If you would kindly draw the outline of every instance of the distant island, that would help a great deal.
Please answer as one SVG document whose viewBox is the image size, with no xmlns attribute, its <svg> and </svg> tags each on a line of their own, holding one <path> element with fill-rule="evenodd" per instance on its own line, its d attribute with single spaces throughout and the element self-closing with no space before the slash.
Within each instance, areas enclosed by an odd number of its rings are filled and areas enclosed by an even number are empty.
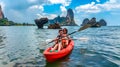
<svg viewBox="0 0 120 67">
<path fill-rule="evenodd" d="M 82 26 L 84 26 L 86 24 L 94 24 L 90 27 L 96 27 L 107 26 L 107 22 L 103 19 L 102 19 L 98 21 L 97 22 L 95 17 L 94 17 L 90 20 L 87 18 L 84 19 L 81 25 Z"/>
<path fill-rule="evenodd" d="M 62 27 L 60 26 L 77 26 L 77 25 L 74 20 L 74 14 L 72 9 L 70 7 L 67 11 L 67 13 L 66 17 L 62 17 L 58 16 L 53 19 L 44 18 L 36 19 L 35 18 L 35 22 L 38 27 L 39 28 L 43 28 L 44 24 L 48 25 L 48 28 L 51 29 L 58 29 Z"/>
<path fill-rule="evenodd" d="M 0 6 L 0 26 L 34 26 L 36 24 L 23 23 L 16 23 L 12 21 L 10 21 L 6 18 L 5 17 L 2 10 L 1 5 Z"/>
<path fill-rule="evenodd" d="M 6 18 L 2 18 L 4 19 L 0 19 L 0 26 L 35 26 L 35 24 L 23 23 L 16 23 L 12 21 L 10 21 Z"/>
<path fill-rule="evenodd" d="M 61 16 L 56 17 L 53 19 L 49 19 L 49 23 L 51 24 L 58 23 L 62 26 L 77 26 L 77 24 L 75 23 L 73 10 L 70 8 L 67 10 L 67 14 L 66 17 L 59 17 Z"/>
</svg>

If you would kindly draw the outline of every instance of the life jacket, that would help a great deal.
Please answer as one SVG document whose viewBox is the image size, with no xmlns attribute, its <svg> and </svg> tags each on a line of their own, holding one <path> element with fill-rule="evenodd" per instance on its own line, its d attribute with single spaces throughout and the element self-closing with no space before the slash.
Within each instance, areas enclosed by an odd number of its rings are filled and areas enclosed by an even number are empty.
<svg viewBox="0 0 120 67">
<path fill-rule="evenodd" d="M 67 37 L 63 37 L 65 38 L 62 38 L 62 42 L 67 42 L 68 38 Z"/>
<path fill-rule="evenodd" d="M 67 36 L 63 36 L 62 39 L 62 44 L 64 49 L 67 45 L 69 40 L 68 41 L 69 38 Z"/>
</svg>

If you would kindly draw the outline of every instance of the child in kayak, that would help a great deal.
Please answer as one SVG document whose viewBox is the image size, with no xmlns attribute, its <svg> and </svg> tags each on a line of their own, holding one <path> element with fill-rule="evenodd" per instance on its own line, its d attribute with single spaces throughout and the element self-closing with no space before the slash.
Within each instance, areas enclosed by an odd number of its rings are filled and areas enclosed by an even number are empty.
<svg viewBox="0 0 120 67">
<path fill-rule="evenodd" d="M 55 45 L 54 45 L 52 49 L 51 47 L 51 51 L 55 51 L 58 47 L 58 51 L 60 51 L 62 47 L 61 42 L 62 37 L 63 33 L 63 30 L 61 28 L 59 31 L 59 34 L 54 41 L 55 41 Z"/>
</svg>

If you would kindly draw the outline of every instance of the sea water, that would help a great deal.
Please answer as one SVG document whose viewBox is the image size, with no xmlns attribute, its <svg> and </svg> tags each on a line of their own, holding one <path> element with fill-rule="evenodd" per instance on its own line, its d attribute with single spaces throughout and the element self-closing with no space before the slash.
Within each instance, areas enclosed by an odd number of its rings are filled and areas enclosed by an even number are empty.
<svg viewBox="0 0 120 67">
<path fill-rule="evenodd" d="M 47 29 L 46 27 L 43 29 L 39 29 L 35 26 L 0 26 L 0 67 L 30 67 L 28 66 L 35 67 L 120 67 L 120 26 L 108 26 L 96 28 L 89 28 L 76 33 L 70 36 L 74 39 L 74 47 L 74 48 L 72 52 L 68 58 L 62 59 L 62 60 L 51 63 L 46 62 L 46 61 L 43 55 L 43 51 L 47 48 L 53 45 L 53 43 L 47 45 L 48 40 L 52 40 L 53 39 L 58 35 L 58 30 L 60 29 Z M 69 33 L 73 32 L 79 29 L 81 27 L 79 26 L 64 26 L 61 28 L 67 28 Z M 77 38 L 75 39 L 73 38 Z"/>
</svg>

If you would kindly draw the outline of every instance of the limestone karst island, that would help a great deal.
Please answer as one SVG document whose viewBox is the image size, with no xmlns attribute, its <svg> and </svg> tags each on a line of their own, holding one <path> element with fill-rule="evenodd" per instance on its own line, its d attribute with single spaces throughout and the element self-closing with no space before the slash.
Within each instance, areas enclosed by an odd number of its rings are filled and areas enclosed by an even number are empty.
<svg viewBox="0 0 120 67">
<path fill-rule="evenodd" d="M 48 29 L 58 29 L 62 27 L 60 26 L 77 26 L 77 24 L 75 23 L 73 10 L 70 8 L 67 10 L 67 14 L 66 17 L 62 17 L 64 16 L 60 17 L 59 15 L 53 19 L 48 19 L 47 17 L 45 18 L 35 19 L 35 22 L 38 28 L 43 28 L 44 25 L 48 25 Z M 103 19 L 99 20 L 101 21 L 96 21 L 96 18 L 94 17 L 90 20 L 87 18 L 84 19 L 81 25 L 82 26 L 86 25 L 85 24 L 91 23 L 94 25 L 92 26 L 90 27 L 97 27 L 106 26 L 107 24 L 105 20 Z"/>
<path fill-rule="evenodd" d="M 43 28 L 43 25 L 47 23 L 48 23 L 48 28 L 51 29 L 57 29 L 62 27 L 60 26 L 77 26 L 77 24 L 75 23 L 73 10 L 69 8 L 67 11 L 67 13 L 66 17 L 62 17 L 64 16 L 60 17 L 60 16 L 53 18 L 55 19 L 51 19 L 45 18 L 35 19 L 35 22 L 38 27 L 39 28 Z"/>
</svg>

